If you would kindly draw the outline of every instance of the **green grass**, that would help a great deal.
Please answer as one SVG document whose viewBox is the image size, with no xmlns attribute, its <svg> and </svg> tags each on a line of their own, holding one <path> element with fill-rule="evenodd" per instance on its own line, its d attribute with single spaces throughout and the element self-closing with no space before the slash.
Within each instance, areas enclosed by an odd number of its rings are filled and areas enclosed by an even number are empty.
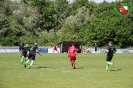
<svg viewBox="0 0 133 88">
<path fill-rule="evenodd" d="M 111 67 L 110 66 L 109 71 L 105 71 L 105 62 L 106 54 L 97 54 L 99 55 L 91 54 L 78 54 L 79 58 L 77 58 L 76 63 L 77 69 L 73 69 L 70 67 L 70 63 L 67 54 L 42 54 L 42 56 L 37 55 L 35 63 L 31 69 L 25 68 L 24 67 L 19 65 L 20 59 L 19 54 L 13 53 L 15 54 L 6 53 L 8 54 L 0 54 L 0 88 L 132 88 L 133 86 L 133 81 L 132 83 L 133 77 L 133 54 L 115 54 L 113 60 L 111 61 L 115 63 L 115 68 Z"/>
</svg>

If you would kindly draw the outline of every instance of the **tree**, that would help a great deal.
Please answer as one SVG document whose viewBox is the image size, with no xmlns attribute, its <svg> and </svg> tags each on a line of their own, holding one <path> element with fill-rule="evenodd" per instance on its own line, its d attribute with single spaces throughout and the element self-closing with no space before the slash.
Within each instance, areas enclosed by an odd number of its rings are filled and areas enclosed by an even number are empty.
<svg viewBox="0 0 133 88">
<path fill-rule="evenodd" d="M 62 33 L 67 37 L 65 38 L 69 38 L 70 40 L 74 40 L 73 41 L 78 39 L 78 35 L 77 34 L 80 30 L 81 27 L 86 24 L 90 22 L 91 22 L 92 18 L 93 20 L 94 15 L 92 14 L 91 14 L 90 10 L 85 7 L 80 7 L 82 8 L 77 9 L 77 14 L 75 16 L 71 16 L 65 19 L 65 21 L 61 29 Z"/>
</svg>

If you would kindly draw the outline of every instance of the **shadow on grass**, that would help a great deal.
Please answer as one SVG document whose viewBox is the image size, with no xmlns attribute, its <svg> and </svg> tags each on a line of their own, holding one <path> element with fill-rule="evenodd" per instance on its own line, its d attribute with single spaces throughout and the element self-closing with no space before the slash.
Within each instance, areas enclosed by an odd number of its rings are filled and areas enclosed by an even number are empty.
<svg viewBox="0 0 133 88">
<path fill-rule="evenodd" d="M 115 70 L 109 70 L 112 71 L 121 71 L 123 69 L 117 69 Z"/>
<path fill-rule="evenodd" d="M 35 68 L 38 68 L 36 69 L 43 68 L 48 68 L 46 67 L 40 66 Z"/>
<path fill-rule="evenodd" d="M 78 67 L 75 69 L 83 69 L 83 67 Z"/>
</svg>

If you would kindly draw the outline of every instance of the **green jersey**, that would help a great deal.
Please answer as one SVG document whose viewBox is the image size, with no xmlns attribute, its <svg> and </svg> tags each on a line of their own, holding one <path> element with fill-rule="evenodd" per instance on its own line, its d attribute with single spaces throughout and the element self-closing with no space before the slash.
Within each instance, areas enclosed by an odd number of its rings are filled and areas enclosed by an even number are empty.
<svg viewBox="0 0 133 88">
<path fill-rule="evenodd" d="M 106 54 L 109 56 L 115 54 L 113 53 L 117 51 L 116 50 L 114 46 L 109 46 L 107 50 L 108 50 L 110 51 Z"/>
<path fill-rule="evenodd" d="M 21 43 L 19 45 L 19 51 L 23 49 L 24 45 L 25 44 Z"/>
<path fill-rule="evenodd" d="M 36 45 L 31 45 L 30 48 L 29 53 L 32 54 L 36 54 L 37 49 L 38 51 L 38 46 Z"/>
</svg>

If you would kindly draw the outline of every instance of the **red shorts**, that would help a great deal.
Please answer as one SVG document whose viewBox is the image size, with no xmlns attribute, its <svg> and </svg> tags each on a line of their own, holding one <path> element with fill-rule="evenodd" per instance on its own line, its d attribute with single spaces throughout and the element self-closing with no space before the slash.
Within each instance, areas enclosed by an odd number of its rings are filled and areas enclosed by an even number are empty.
<svg viewBox="0 0 133 88">
<path fill-rule="evenodd" d="M 57 48 L 55 48 L 53 49 L 57 51 Z"/>
<path fill-rule="evenodd" d="M 76 54 L 69 54 L 70 61 L 71 60 L 76 60 Z"/>
</svg>

